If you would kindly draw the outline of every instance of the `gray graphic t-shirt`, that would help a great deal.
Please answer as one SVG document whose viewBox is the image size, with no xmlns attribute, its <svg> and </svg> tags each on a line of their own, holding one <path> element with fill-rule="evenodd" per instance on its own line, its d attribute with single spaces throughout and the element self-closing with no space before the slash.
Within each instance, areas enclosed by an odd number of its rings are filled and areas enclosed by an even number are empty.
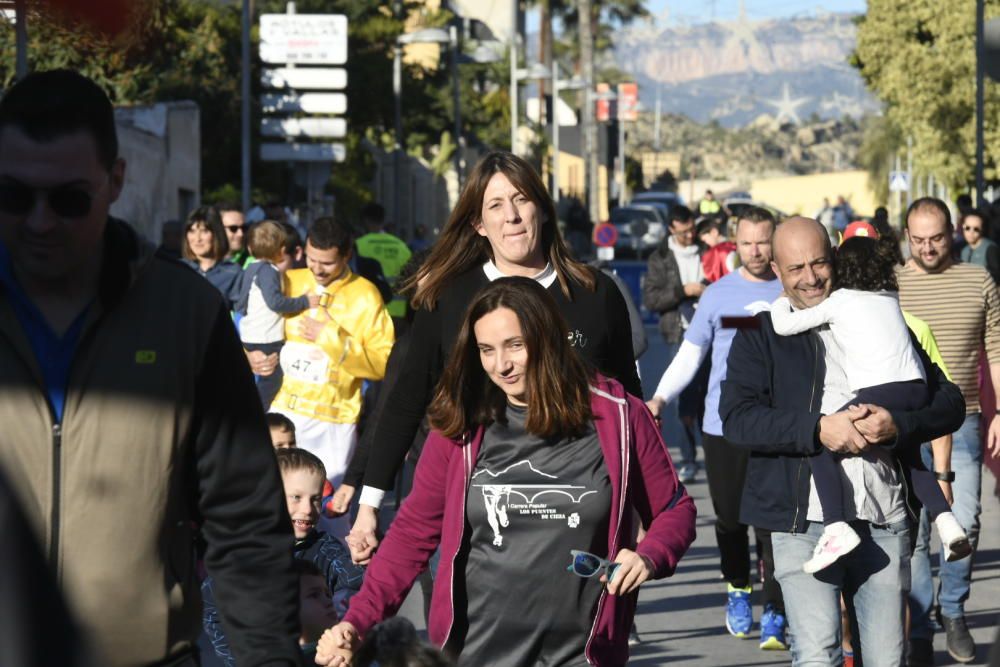
<svg viewBox="0 0 1000 667">
<path fill-rule="evenodd" d="M 466 539 L 456 570 L 456 622 L 449 648 L 460 653 L 460 666 L 522 667 L 586 665 L 584 652 L 602 589 L 598 576 L 586 580 L 567 571 L 571 549 L 584 550 L 606 558 L 608 526 L 612 502 L 610 483 L 597 435 L 592 426 L 582 438 L 546 440 L 525 432 L 526 410 L 508 405 L 507 424 L 495 423 L 486 432 L 468 493 Z M 467 614 L 461 614 L 463 597 L 467 602 Z"/>
</svg>

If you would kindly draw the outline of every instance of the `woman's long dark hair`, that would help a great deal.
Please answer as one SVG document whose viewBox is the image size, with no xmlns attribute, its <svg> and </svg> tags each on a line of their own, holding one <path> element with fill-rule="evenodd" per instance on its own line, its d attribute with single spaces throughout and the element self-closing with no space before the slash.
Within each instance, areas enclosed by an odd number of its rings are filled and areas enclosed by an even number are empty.
<svg viewBox="0 0 1000 667">
<path fill-rule="evenodd" d="M 899 291 L 895 270 L 897 263 L 891 244 L 870 237 L 854 236 L 843 242 L 837 251 L 834 287 L 864 291 Z"/>
<path fill-rule="evenodd" d="M 484 195 L 489 182 L 496 173 L 503 173 L 521 193 L 536 205 L 540 221 L 542 252 L 557 274 L 563 293 L 571 299 L 569 284 L 571 280 L 591 291 L 596 288 L 596 277 L 593 269 L 573 258 L 558 229 L 555 206 L 537 172 L 527 161 L 509 152 L 495 151 L 483 157 L 471 171 L 457 203 L 425 262 L 412 277 L 400 287 L 403 292 L 412 293 L 412 303 L 417 308 L 432 309 L 444 287 L 456 276 L 494 257 L 489 241 L 478 234 L 474 225 L 481 220 Z"/>
<path fill-rule="evenodd" d="M 527 353 L 525 400 L 527 404 L 526 430 L 541 437 L 581 435 L 592 416 L 589 399 L 589 372 L 584 362 L 572 348 L 568 339 L 568 327 L 553 298 L 536 281 L 525 278 L 501 278 L 482 289 L 469 306 L 457 339 L 428 412 L 431 426 L 450 438 L 457 438 L 479 425 L 487 425 L 505 417 L 506 394 L 491 381 L 483 367 L 474 331 L 475 324 L 484 316 L 501 308 L 512 310 L 518 318 Z"/>
</svg>

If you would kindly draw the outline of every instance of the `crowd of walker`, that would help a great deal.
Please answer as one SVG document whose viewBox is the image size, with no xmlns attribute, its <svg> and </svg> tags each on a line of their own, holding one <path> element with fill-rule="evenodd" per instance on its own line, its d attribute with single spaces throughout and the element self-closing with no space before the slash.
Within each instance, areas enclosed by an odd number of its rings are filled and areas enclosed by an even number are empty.
<svg viewBox="0 0 1000 667">
<path fill-rule="evenodd" d="M 721 570 L 718 623 L 738 638 L 758 637 L 760 650 L 789 651 L 793 666 L 931 666 L 936 621 L 954 660 L 970 663 L 977 653 L 965 619 L 979 530 L 983 455 L 1000 456 L 1000 420 L 982 420 L 981 384 L 1000 394 L 1000 251 L 989 237 L 990 214 L 961 201 L 957 228 L 945 201 L 918 198 L 904 214 L 902 245 L 882 208 L 871 220 L 824 224 L 751 206 L 730 220 L 715 198 L 670 211 L 669 236 L 650 257 L 641 300 L 658 317 L 670 358 L 653 395 L 644 402 L 635 361 L 644 348 L 635 304 L 621 281 L 576 259 L 562 236 L 553 202 L 532 165 L 507 151 L 487 153 L 472 169 L 451 215 L 432 243 L 423 232 L 409 246 L 387 231 L 381 206 L 363 210 L 364 235 L 341 217 L 320 217 L 300 231 L 276 208 L 250 226 L 236 205 L 200 206 L 156 248 L 108 211 L 126 183 L 109 99 L 94 82 L 70 70 L 30 74 L 0 98 L 0 503 L 6 570 L 0 598 L 18 617 L 0 629 L 0 663 L 10 665 L 196 666 L 200 636 L 225 665 L 319 665 L 614 666 L 627 664 L 639 591 L 645 583 L 673 575 L 694 539 L 697 510 L 684 485 L 698 477 L 697 445 L 701 443 Z M 384 535 L 378 511 L 407 460 L 417 461 L 410 491 Z M 418 580 L 425 589 L 427 638 L 396 614 Z M 660 418 L 676 400 L 683 425 L 681 443 L 664 443 Z M 932 526 L 943 544 L 936 588 L 929 549 Z M 666 444 L 681 446 L 676 469 Z"/>
</svg>

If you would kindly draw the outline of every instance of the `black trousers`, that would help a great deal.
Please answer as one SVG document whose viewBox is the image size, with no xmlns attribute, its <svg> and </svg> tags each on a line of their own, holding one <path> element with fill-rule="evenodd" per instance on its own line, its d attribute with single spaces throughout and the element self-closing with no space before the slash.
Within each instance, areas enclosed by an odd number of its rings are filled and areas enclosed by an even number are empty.
<svg viewBox="0 0 1000 667">
<path fill-rule="evenodd" d="M 721 572 L 728 583 L 737 588 L 744 588 L 750 586 L 751 576 L 749 538 L 749 527 L 739 522 L 740 504 L 749 458 L 749 451 L 729 444 L 722 436 L 703 433 L 702 442 L 706 474 L 713 507 L 716 517 L 715 531 L 720 554 Z M 784 613 L 783 600 L 780 587 L 774 577 L 774 562 L 770 530 L 755 527 L 757 556 L 763 563 L 763 581 L 761 600 L 763 605 L 771 604 L 780 612 Z"/>
</svg>

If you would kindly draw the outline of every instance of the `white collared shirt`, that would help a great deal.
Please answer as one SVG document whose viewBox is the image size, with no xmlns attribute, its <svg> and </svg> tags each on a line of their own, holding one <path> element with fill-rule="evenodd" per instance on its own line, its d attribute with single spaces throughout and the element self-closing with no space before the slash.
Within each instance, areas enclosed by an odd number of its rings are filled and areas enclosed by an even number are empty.
<svg viewBox="0 0 1000 667">
<path fill-rule="evenodd" d="M 547 263 L 544 269 L 535 275 L 529 277 L 536 281 L 547 289 L 556 281 L 557 275 L 551 263 Z M 487 278 L 491 282 L 499 278 L 510 277 L 500 271 L 492 261 L 487 261 L 483 266 L 483 270 Z"/>
</svg>

